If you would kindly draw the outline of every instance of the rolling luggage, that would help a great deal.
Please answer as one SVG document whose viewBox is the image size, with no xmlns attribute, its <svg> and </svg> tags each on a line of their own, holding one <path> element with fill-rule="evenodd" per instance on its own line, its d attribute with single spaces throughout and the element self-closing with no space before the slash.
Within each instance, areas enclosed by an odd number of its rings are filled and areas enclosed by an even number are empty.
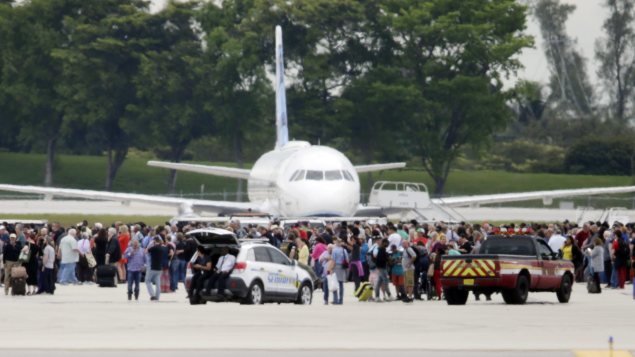
<svg viewBox="0 0 635 357">
<path fill-rule="evenodd" d="M 21 266 L 13 266 L 11 270 L 11 278 L 21 278 L 26 279 L 27 275 L 26 268 Z"/>
<path fill-rule="evenodd" d="M 357 290 L 355 291 L 354 296 L 358 298 L 359 301 L 367 301 L 372 297 L 373 293 L 373 289 L 372 285 L 368 282 L 363 282 Z"/>
<path fill-rule="evenodd" d="M 26 279 L 22 277 L 17 278 L 13 277 L 11 279 L 11 295 L 15 296 L 18 295 L 26 295 Z"/>
<path fill-rule="evenodd" d="M 587 281 L 587 290 L 589 294 L 596 294 L 600 292 L 598 284 L 592 279 L 591 279 Z"/>
<path fill-rule="evenodd" d="M 99 287 L 116 287 L 115 278 L 117 274 L 117 270 L 116 267 L 109 265 L 102 265 L 97 268 L 96 273 L 96 282 Z"/>
</svg>

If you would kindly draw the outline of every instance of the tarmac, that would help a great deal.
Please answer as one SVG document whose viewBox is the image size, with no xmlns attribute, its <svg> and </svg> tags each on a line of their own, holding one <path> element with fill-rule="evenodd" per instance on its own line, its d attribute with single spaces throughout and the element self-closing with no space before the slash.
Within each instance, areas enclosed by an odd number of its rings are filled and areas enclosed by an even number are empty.
<svg viewBox="0 0 635 357">
<path fill-rule="evenodd" d="M 128 301 L 124 284 L 114 288 L 100 288 L 96 286 L 58 286 L 55 295 L 21 296 L 0 296 L 0 354 L 4 356 L 112 356 L 127 355 L 160 357 L 186 352 L 188 356 L 209 355 L 210 351 L 226 356 L 252 356 L 256 350 L 269 352 L 278 356 L 384 356 L 398 350 L 400 357 L 421 356 L 607 356 L 609 336 L 614 338 L 615 357 L 631 355 L 627 351 L 635 350 L 632 285 L 627 285 L 627 290 L 605 290 L 599 295 L 587 294 L 584 284 L 576 284 L 569 304 L 558 303 L 555 293 L 531 293 L 527 304 L 518 306 L 505 305 L 500 295 L 494 295 L 492 301 L 475 301 L 471 295 L 466 306 L 449 306 L 443 301 L 417 301 L 407 304 L 398 301 L 386 302 L 359 302 L 352 296 L 353 284 L 348 283 L 343 306 L 323 305 L 321 291 L 315 291 L 313 305 L 273 304 L 251 306 L 234 303 L 212 303 L 194 306 L 189 305 L 182 288 L 175 293 L 161 294 L 161 302 L 151 302 L 144 284 L 139 301 Z"/>
<path fill-rule="evenodd" d="M 99 215 L 132 215 L 155 216 L 177 216 L 177 208 L 137 202 L 124 203 L 109 201 L 65 200 L 0 200 L 0 218 L 9 218 L 13 214 L 32 214 L 45 213 Z M 576 209 L 538 208 L 488 207 L 471 208 L 467 207 L 454 209 L 463 219 L 470 221 L 532 221 L 536 222 L 547 221 L 563 221 L 567 219 L 575 222 L 580 214 Z M 585 218 L 597 220 L 602 216 L 603 210 L 590 210 L 585 213 Z M 626 211 L 631 220 L 635 220 L 635 210 Z M 447 220 L 447 217 L 438 217 L 439 220 Z"/>
</svg>

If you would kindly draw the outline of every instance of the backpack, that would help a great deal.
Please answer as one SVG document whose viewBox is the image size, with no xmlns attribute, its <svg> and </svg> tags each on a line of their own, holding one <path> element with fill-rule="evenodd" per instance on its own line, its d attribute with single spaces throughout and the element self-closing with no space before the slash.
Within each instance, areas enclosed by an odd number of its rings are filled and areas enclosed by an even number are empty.
<svg viewBox="0 0 635 357">
<path fill-rule="evenodd" d="M 630 255 L 630 249 L 628 244 L 624 239 L 620 238 L 619 237 L 618 244 L 618 248 L 616 252 L 616 255 L 625 260 L 627 260 Z"/>
</svg>

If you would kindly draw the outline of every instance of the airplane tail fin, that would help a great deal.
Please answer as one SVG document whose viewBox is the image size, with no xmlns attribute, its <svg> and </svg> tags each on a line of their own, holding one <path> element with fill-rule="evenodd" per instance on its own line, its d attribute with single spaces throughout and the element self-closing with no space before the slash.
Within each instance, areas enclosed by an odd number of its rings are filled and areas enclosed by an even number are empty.
<svg viewBox="0 0 635 357">
<path fill-rule="evenodd" d="M 275 32 L 276 78 L 276 136 L 277 136 L 275 149 L 283 147 L 289 140 L 288 133 L 288 128 L 285 85 L 284 78 L 283 44 L 282 43 L 282 31 L 280 26 L 276 26 Z"/>
</svg>

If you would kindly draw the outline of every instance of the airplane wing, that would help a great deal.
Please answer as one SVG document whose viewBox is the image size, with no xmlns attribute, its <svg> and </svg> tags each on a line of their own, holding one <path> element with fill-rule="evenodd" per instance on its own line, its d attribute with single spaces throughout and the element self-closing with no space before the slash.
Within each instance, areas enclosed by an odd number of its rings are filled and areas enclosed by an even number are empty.
<svg viewBox="0 0 635 357">
<path fill-rule="evenodd" d="M 363 165 L 359 165 L 354 167 L 357 172 L 357 173 L 361 173 L 379 171 L 385 170 L 392 169 L 402 168 L 406 166 L 406 163 L 402 162 L 398 162 L 400 163 L 389 163 L 377 164 Z"/>
<path fill-rule="evenodd" d="M 211 175 L 241 179 L 248 179 L 251 170 L 218 166 L 212 166 L 196 164 L 177 163 L 157 161 L 148 161 L 148 166 L 157 167 L 182 171 L 187 171 Z"/>
<path fill-rule="evenodd" d="M 182 213 L 190 213 L 194 210 L 200 210 L 219 213 L 228 213 L 250 211 L 257 211 L 260 209 L 252 203 L 248 202 L 215 201 L 151 195 L 142 194 L 122 193 L 77 189 L 72 189 L 32 186 L 24 186 L 18 185 L 0 184 L 0 191 L 20 192 L 25 193 L 40 194 L 51 197 L 56 196 L 112 201 L 120 201 L 123 203 L 140 202 L 168 206 L 177 208 Z"/>
<path fill-rule="evenodd" d="M 474 206 L 496 203 L 512 202 L 516 202 L 542 199 L 544 204 L 551 204 L 552 199 L 555 198 L 596 195 L 603 194 L 614 194 L 635 192 L 635 186 L 624 186 L 622 187 L 614 187 L 592 188 L 574 189 L 552 190 L 527 192 L 509 193 L 484 195 L 464 196 L 459 196 L 436 199 L 432 199 L 432 202 L 438 205 L 451 207 Z"/>
</svg>

